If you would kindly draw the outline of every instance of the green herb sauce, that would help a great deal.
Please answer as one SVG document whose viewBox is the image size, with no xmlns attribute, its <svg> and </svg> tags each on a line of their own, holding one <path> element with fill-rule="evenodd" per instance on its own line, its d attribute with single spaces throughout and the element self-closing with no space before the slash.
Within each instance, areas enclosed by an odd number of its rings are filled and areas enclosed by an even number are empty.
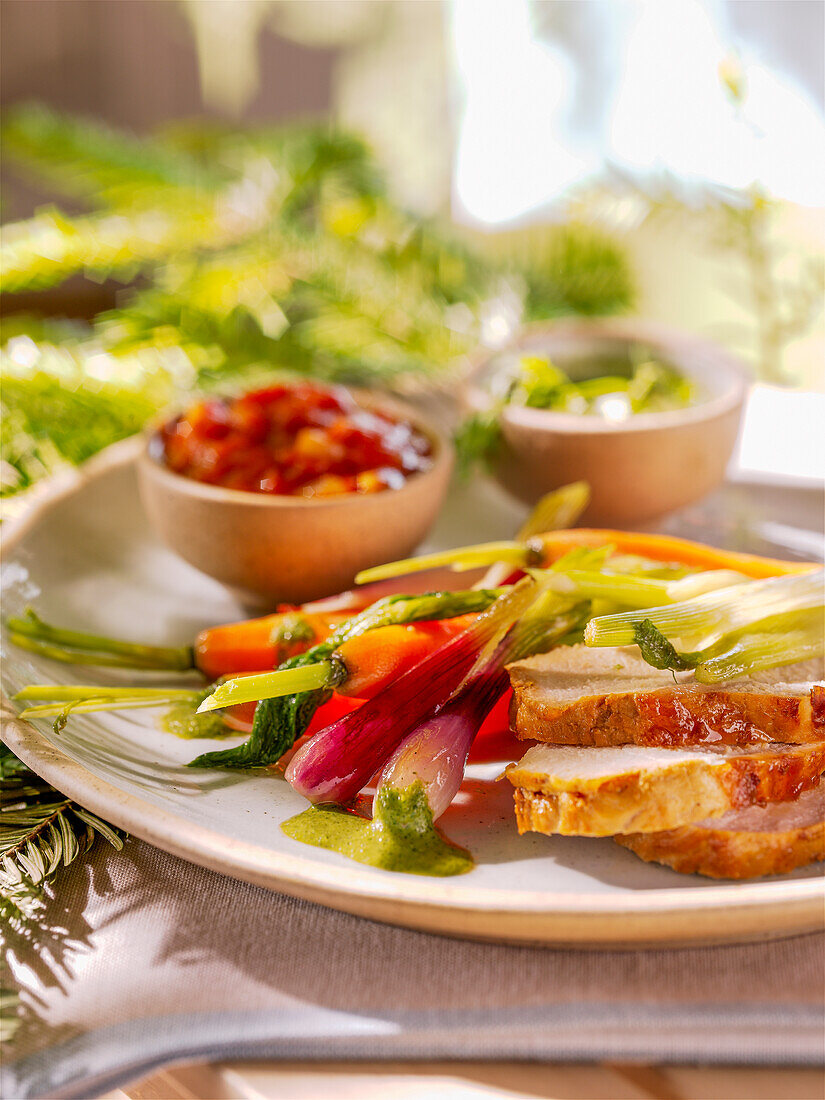
<svg viewBox="0 0 825 1100">
<path fill-rule="evenodd" d="M 202 692 L 193 693 L 191 698 L 182 699 L 171 705 L 158 723 L 164 731 L 185 739 L 208 738 L 219 738 L 235 732 L 228 728 L 224 720 L 219 712 L 196 713 L 198 706 L 212 691 L 211 687 Z"/>
<path fill-rule="evenodd" d="M 597 415 L 610 420 L 623 420 L 634 414 L 668 411 L 686 407 L 696 400 L 695 386 L 671 366 L 658 360 L 639 346 L 629 350 L 627 359 L 595 359 L 586 364 L 584 376 L 575 380 L 548 359 L 535 356 L 526 356 L 521 359 L 519 375 L 512 385 L 507 399 L 516 404 L 574 414 Z"/>
<path fill-rule="evenodd" d="M 281 827 L 287 836 L 303 843 L 332 850 L 364 864 L 396 872 L 443 877 L 466 873 L 474 867 L 474 860 L 469 852 L 445 839 L 435 827 L 423 784 L 418 781 L 404 790 L 382 789 L 376 794 L 372 819 L 337 806 L 313 806 L 285 822 Z"/>
</svg>

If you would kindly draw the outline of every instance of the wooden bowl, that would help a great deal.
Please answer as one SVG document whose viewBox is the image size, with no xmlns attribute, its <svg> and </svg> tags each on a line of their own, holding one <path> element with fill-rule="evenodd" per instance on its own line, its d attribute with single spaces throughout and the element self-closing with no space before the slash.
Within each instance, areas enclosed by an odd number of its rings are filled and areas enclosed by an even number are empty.
<svg viewBox="0 0 825 1100">
<path fill-rule="evenodd" d="M 432 441 L 432 466 L 409 477 L 402 487 L 369 494 L 346 494 L 317 499 L 241 491 L 205 484 L 170 471 L 151 452 L 152 432 L 147 438 L 137 464 L 141 497 L 152 525 L 164 541 L 191 565 L 229 587 L 248 607 L 267 608 L 281 602 L 302 603 L 348 589 L 361 569 L 408 556 L 428 533 L 445 499 L 453 464 L 453 448 L 447 439 L 421 423 L 417 412 L 404 404 L 357 391 L 354 395 L 360 405 L 409 421 Z"/>
<path fill-rule="evenodd" d="M 544 493 L 572 481 L 587 480 L 591 489 L 591 503 L 581 522 L 601 526 L 629 526 L 651 520 L 701 498 L 722 482 L 737 436 L 748 381 L 744 365 L 718 346 L 693 336 L 646 322 L 609 320 L 560 322 L 528 327 L 505 353 L 543 355 L 566 371 L 591 356 L 602 356 L 638 343 L 694 381 L 699 394 L 696 403 L 683 409 L 630 416 L 627 420 L 615 422 L 593 415 L 577 415 L 507 404 L 501 418 L 503 442 L 493 470 L 504 488 L 528 504 L 535 503 Z M 475 410 L 489 406 L 490 396 L 483 384 L 502 352 L 478 360 L 470 376 L 466 402 Z"/>
</svg>

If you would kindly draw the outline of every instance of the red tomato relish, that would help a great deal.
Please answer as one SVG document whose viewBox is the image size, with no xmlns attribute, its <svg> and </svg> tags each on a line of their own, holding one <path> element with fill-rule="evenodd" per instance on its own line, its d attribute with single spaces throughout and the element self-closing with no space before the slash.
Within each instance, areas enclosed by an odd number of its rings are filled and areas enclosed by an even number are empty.
<svg viewBox="0 0 825 1100">
<path fill-rule="evenodd" d="M 409 423 L 359 407 L 346 391 L 301 383 L 293 385 L 279 384 L 231 399 L 208 399 L 197 404 L 163 426 L 159 433 L 164 461 L 170 470 L 196 480 L 237 490 L 293 496 L 324 497 L 346 493 L 369 493 L 401 487 L 409 476 L 431 465 L 431 442 Z"/>
</svg>

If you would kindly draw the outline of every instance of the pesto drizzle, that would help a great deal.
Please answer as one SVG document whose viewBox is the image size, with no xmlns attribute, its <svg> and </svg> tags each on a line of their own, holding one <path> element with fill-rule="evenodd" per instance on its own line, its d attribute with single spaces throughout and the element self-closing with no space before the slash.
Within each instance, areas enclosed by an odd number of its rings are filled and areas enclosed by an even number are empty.
<svg viewBox="0 0 825 1100">
<path fill-rule="evenodd" d="M 472 855 L 465 849 L 450 842 L 435 827 L 423 783 L 417 781 L 405 789 L 380 788 L 376 794 L 372 819 L 339 806 L 312 806 L 285 822 L 281 827 L 284 833 L 294 840 L 335 851 L 358 862 L 393 872 L 443 877 L 466 873 L 474 867 Z"/>
<path fill-rule="evenodd" d="M 223 737 L 236 732 L 227 726 L 220 712 L 196 713 L 199 705 L 211 692 L 211 686 L 203 691 L 193 692 L 190 698 L 181 699 L 171 704 L 159 721 L 160 726 L 164 731 L 186 739 Z"/>
</svg>

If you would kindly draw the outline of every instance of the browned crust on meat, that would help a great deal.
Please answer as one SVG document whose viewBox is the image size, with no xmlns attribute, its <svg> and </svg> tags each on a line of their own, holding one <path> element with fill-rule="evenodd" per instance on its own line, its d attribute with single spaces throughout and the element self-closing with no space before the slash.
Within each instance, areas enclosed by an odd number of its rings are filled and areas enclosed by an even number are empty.
<svg viewBox="0 0 825 1100">
<path fill-rule="evenodd" d="M 811 697 L 811 724 L 814 731 L 825 735 L 825 686 L 817 684 L 812 686 Z"/>
<path fill-rule="evenodd" d="M 726 762 L 728 766 L 720 768 L 720 780 L 728 795 L 733 808 L 738 809 L 753 805 L 763 805 L 769 802 L 784 802 L 796 800 L 801 793 L 818 785 L 825 770 L 825 744 L 803 746 L 784 752 L 768 752 L 732 757 Z"/>
<path fill-rule="evenodd" d="M 685 761 L 662 771 L 641 769 L 614 776 L 582 779 L 580 784 L 568 781 L 561 785 L 544 782 L 528 783 L 529 776 L 522 777 L 514 764 L 506 772 L 514 783 L 516 816 L 520 833 L 534 831 L 552 834 L 598 837 L 626 833 L 658 832 L 751 806 L 794 801 L 802 792 L 818 786 L 825 767 L 825 744 L 732 757 L 720 764 L 708 765 L 703 760 Z"/>
<path fill-rule="evenodd" d="M 808 743 L 821 740 L 825 731 L 825 696 L 821 687 L 815 685 L 810 697 L 796 697 L 765 693 L 692 690 L 686 687 L 588 696 L 562 707 L 530 691 L 529 682 L 521 678 L 515 668 L 511 670 L 513 689 L 510 715 L 511 727 L 519 738 L 558 744 L 603 746 L 629 744 L 663 747 L 675 747 L 712 743 L 739 745 L 769 742 Z"/>
<path fill-rule="evenodd" d="M 818 823 L 782 832 L 757 832 L 716 829 L 691 825 L 657 833 L 633 834 L 614 837 L 617 843 L 629 849 L 645 861 L 661 863 L 680 873 L 697 873 L 711 878 L 744 879 L 789 872 L 825 858 L 825 822 Z"/>
</svg>

